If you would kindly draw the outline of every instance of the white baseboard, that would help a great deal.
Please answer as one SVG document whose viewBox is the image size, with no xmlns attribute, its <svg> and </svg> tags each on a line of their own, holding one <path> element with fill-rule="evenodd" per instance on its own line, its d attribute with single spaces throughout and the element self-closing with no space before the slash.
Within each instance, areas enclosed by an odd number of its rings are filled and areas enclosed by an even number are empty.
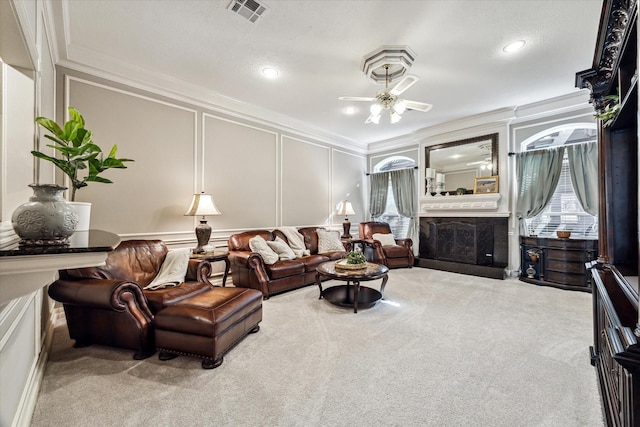
<svg viewBox="0 0 640 427">
<path fill-rule="evenodd" d="M 53 339 L 55 325 L 54 318 L 56 316 L 54 311 L 50 317 L 43 339 L 41 350 L 38 358 L 28 380 L 22 395 L 19 406 L 12 424 L 13 427 L 26 427 L 30 426 L 32 417 L 35 409 L 40 388 L 46 367 Z"/>
</svg>

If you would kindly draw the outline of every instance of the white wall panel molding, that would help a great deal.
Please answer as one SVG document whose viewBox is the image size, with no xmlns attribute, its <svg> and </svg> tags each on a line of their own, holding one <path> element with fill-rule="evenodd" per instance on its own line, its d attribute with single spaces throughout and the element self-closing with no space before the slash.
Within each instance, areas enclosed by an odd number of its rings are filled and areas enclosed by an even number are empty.
<svg viewBox="0 0 640 427">
<path fill-rule="evenodd" d="M 331 187 L 330 224 L 337 229 L 342 230 L 342 223 L 345 217 L 337 217 L 335 214 L 340 202 L 346 199 L 352 204 L 355 214 L 349 217 L 351 224 L 351 234 L 357 236 L 358 232 L 358 223 L 363 221 L 367 218 L 368 212 L 368 179 L 366 175 L 367 161 L 366 157 L 353 154 L 339 150 L 332 150 L 331 155 Z"/>
<path fill-rule="evenodd" d="M 76 107 L 83 113 L 95 140 L 103 149 L 108 150 L 112 144 L 118 144 L 118 156 L 135 159 L 125 170 L 106 171 L 105 176 L 114 180 L 113 184 L 94 183 L 78 192 L 79 201 L 92 202 L 92 227 L 108 230 L 119 234 L 136 233 L 159 233 L 191 230 L 195 218 L 184 217 L 184 213 L 196 188 L 196 179 L 199 164 L 198 147 L 199 142 L 198 121 L 198 111 L 185 106 L 70 75 L 64 75 L 64 111 L 70 105 Z M 123 208 L 114 210 L 114 203 Z M 122 134 L 121 129 L 126 129 L 126 134 Z"/>
<path fill-rule="evenodd" d="M 69 92 L 71 83 L 76 82 L 101 88 L 107 90 L 146 100 L 152 102 L 187 111 L 196 114 L 197 110 L 193 108 L 186 107 L 176 103 L 173 103 L 162 100 L 146 95 L 140 94 L 136 92 L 118 88 L 79 77 L 65 74 L 64 84 L 65 90 L 64 95 L 65 107 L 69 107 Z"/>
<path fill-rule="evenodd" d="M 294 134 L 314 139 L 335 146 L 345 146 L 358 152 L 366 153 L 367 145 L 318 128 L 310 127 L 309 125 L 269 110 L 234 100 L 202 87 L 160 75 L 151 76 L 147 70 L 140 70 L 128 72 L 121 72 L 131 67 L 127 64 L 120 64 L 98 67 L 90 67 L 68 60 L 60 59 L 58 65 L 72 70 L 91 75 L 140 90 L 184 102 L 204 109 L 238 118 L 276 129 L 281 132 Z M 71 46 L 76 55 L 86 50 L 77 46 Z M 95 52 L 87 50 L 86 55 L 96 56 Z M 144 76 L 144 78 L 132 79 L 131 75 Z M 117 73 L 105 70 L 122 70 Z M 104 59 L 113 62 L 111 58 Z"/>
<path fill-rule="evenodd" d="M 212 114 L 203 114 L 204 171 L 203 169 L 205 189 L 212 194 L 222 215 L 209 218 L 214 236 L 219 229 L 242 228 L 272 228 L 277 226 L 279 216 L 280 180 L 279 134 L 271 128 Z"/>
<path fill-rule="evenodd" d="M 332 212 L 331 203 L 331 148 L 313 141 L 306 140 L 287 135 L 281 135 L 280 165 L 281 195 L 280 201 L 281 205 L 279 224 L 289 226 L 298 226 L 302 224 L 317 223 L 329 224 Z"/>
</svg>

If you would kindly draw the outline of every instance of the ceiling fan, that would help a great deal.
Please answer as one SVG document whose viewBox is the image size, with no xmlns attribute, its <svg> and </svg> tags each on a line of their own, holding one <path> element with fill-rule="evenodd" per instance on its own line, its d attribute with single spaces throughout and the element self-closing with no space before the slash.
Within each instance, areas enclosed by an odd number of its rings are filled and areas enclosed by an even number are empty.
<svg viewBox="0 0 640 427">
<path fill-rule="evenodd" d="M 384 65 L 386 77 L 385 80 L 385 90 L 377 94 L 375 98 L 363 97 L 339 97 L 338 100 L 353 101 L 375 102 L 370 106 L 370 114 L 365 123 L 373 123 L 378 124 L 380 120 L 382 110 L 386 109 L 390 109 L 390 123 L 396 123 L 401 119 L 401 115 L 407 110 L 413 110 L 425 112 L 429 111 L 433 105 L 425 103 L 400 99 L 399 96 L 411 86 L 419 80 L 419 77 L 415 75 L 407 75 L 401 80 L 390 90 L 388 88 L 389 78 L 388 73 L 389 69 L 389 65 Z"/>
</svg>

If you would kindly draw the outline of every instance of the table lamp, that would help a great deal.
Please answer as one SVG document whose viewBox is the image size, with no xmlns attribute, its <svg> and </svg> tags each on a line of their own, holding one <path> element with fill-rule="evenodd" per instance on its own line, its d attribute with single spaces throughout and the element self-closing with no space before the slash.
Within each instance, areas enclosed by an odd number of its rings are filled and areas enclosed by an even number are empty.
<svg viewBox="0 0 640 427">
<path fill-rule="evenodd" d="M 211 233 L 211 228 L 207 223 L 205 216 L 210 215 L 220 215 L 221 213 L 216 206 L 211 195 L 202 192 L 198 194 L 194 194 L 191 204 L 184 216 L 202 216 L 200 224 L 196 226 L 195 231 L 198 243 L 197 247 L 193 249 L 193 254 L 204 253 L 203 246 L 207 245 L 209 241 Z"/>
<path fill-rule="evenodd" d="M 343 224 L 343 234 L 340 238 L 351 238 L 350 231 L 351 224 L 346 216 L 347 215 L 354 215 L 355 213 L 352 207 L 351 203 L 346 200 L 341 202 L 337 212 L 338 215 L 345 215 L 345 220 Z"/>
</svg>

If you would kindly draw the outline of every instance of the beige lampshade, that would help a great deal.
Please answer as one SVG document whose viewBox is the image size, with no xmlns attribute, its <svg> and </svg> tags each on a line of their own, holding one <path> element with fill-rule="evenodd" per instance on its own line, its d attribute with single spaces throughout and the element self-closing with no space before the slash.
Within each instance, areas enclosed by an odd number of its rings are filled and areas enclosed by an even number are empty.
<svg viewBox="0 0 640 427">
<path fill-rule="evenodd" d="M 345 200 L 345 201 L 341 202 L 340 206 L 338 208 L 337 215 L 354 215 L 355 213 L 352 207 L 351 203 Z"/>
<path fill-rule="evenodd" d="M 203 193 L 194 194 L 191 204 L 189 208 L 185 214 L 187 216 L 201 216 L 216 215 L 220 215 L 221 213 L 216 206 L 211 195 Z"/>
</svg>

